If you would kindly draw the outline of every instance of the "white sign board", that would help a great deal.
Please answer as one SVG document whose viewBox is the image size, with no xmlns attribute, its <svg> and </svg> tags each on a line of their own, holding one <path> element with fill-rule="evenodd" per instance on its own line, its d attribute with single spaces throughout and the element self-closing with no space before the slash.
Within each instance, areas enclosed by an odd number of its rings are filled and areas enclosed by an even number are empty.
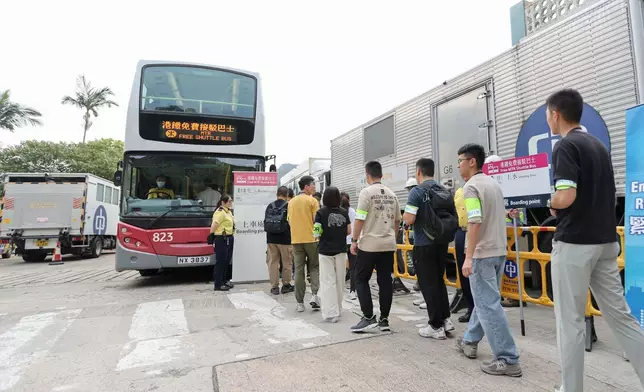
<svg viewBox="0 0 644 392">
<path fill-rule="evenodd" d="M 233 256 L 233 282 L 241 282 L 264 281 L 268 280 L 268 272 L 266 264 L 266 234 L 263 227 L 264 216 L 267 205 L 275 200 L 278 182 L 277 172 L 234 172 L 234 207 L 236 232 Z"/>
<path fill-rule="evenodd" d="M 400 191 L 405 189 L 405 185 L 408 177 L 407 165 L 398 165 L 400 166 L 382 167 L 383 173 L 382 184 L 388 187 L 394 192 Z M 361 173 L 356 179 L 356 191 L 357 195 L 367 186 L 365 173 Z"/>
<path fill-rule="evenodd" d="M 483 166 L 483 172 L 497 180 L 501 186 L 507 208 L 527 208 L 546 207 L 551 195 L 550 169 L 548 163 L 548 157 L 547 153 L 539 154 L 493 162 L 488 163 Z"/>
</svg>

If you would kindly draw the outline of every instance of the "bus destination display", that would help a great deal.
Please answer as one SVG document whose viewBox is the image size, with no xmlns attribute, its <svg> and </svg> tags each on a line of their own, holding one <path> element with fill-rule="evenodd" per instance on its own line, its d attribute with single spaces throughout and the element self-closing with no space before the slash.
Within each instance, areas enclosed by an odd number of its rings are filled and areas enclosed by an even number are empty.
<svg viewBox="0 0 644 392">
<path fill-rule="evenodd" d="M 238 138 L 238 131 L 236 127 L 229 124 L 180 121 L 175 121 L 161 120 L 161 129 L 162 133 L 161 138 L 167 141 L 186 142 L 202 142 L 207 145 L 210 142 L 236 143 Z"/>
</svg>

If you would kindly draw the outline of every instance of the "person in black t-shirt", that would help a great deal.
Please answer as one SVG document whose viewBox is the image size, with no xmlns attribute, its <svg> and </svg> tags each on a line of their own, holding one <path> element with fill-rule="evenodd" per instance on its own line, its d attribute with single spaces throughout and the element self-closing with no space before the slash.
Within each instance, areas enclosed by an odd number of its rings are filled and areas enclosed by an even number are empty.
<svg viewBox="0 0 644 392">
<path fill-rule="evenodd" d="M 271 223 L 264 222 L 264 228 L 267 238 L 267 262 L 269 273 L 269 278 L 271 285 L 271 292 L 274 296 L 280 294 L 279 284 L 280 272 L 282 273 L 282 286 L 281 293 L 289 293 L 294 291 L 294 287 L 290 284 L 292 276 L 292 265 L 293 252 L 291 242 L 290 228 L 287 220 L 288 204 L 286 200 L 288 195 L 288 189 L 284 186 L 280 186 L 277 192 L 277 199 L 266 207 L 265 219 L 270 219 Z M 281 222 L 277 222 L 278 218 L 281 218 Z"/>
<path fill-rule="evenodd" d="M 341 315 L 346 261 L 347 254 L 346 247 L 346 236 L 351 234 L 351 228 L 350 219 L 347 211 L 341 207 L 341 197 L 338 188 L 331 186 L 326 188 L 322 199 L 324 206 L 316 212 L 314 227 L 314 236 L 319 239 L 319 266 L 321 305 L 322 316 L 325 321 L 336 322 Z"/>
<path fill-rule="evenodd" d="M 551 257 L 551 267 L 558 342 L 563 383 L 559 391 L 570 392 L 582 392 L 584 372 L 584 318 L 589 286 L 605 318 L 633 366 L 644 388 L 644 335 L 626 303 L 616 260 L 619 253 L 619 245 L 616 241 L 616 190 L 611 157 L 607 148 L 596 138 L 584 130 L 580 124 L 583 108 L 583 100 L 578 91 L 567 89 L 555 93 L 548 98 L 546 111 L 547 121 L 553 135 L 559 135 L 563 137 L 554 147 L 552 157 L 555 191 L 549 204 L 558 218 Z"/>
</svg>

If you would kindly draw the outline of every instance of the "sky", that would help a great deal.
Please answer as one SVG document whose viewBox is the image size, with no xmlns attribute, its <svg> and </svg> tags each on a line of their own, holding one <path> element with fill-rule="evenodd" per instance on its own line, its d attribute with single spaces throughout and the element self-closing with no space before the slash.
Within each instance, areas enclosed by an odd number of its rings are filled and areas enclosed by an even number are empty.
<svg viewBox="0 0 644 392">
<path fill-rule="evenodd" d="M 10 89 L 14 101 L 43 112 L 43 126 L 20 128 L 13 134 L 0 130 L 0 141 L 7 145 L 30 139 L 75 142 L 82 141 L 82 115 L 81 110 L 59 104 L 63 95 L 73 95 L 76 77 L 83 72 L 94 86 L 109 86 L 121 107 L 102 110 L 88 133 L 88 140 L 110 137 L 123 140 L 127 104 L 137 61 L 141 59 L 185 61 L 232 67 L 259 72 L 263 83 L 267 138 L 267 154 L 277 154 L 277 163 L 299 163 L 310 157 L 330 157 L 330 140 L 355 128 L 406 101 L 486 61 L 511 47 L 510 7 L 519 0 L 399 1 L 395 2 L 354 0 L 315 2 L 277 0 L 189 1 L 142 0 L 119 2 L 23 0 L 3 3 L 0 23 L 8 38 L 3 41 L 3 57 L 0 63 L 0 90 Z"/>
</svg>

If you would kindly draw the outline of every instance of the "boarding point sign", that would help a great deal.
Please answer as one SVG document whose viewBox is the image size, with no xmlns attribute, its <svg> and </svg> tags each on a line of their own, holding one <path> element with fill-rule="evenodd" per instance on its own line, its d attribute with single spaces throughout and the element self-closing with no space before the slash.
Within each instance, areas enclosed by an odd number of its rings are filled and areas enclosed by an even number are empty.
<svg viewBox="0 0 644 392">
<path fill-rule="evenodd" d="M 235 241 L 233 255 L 233 282 L 252 282 L 268 280 L 268 272 L 266 266 L 266 236 L 263 226 L 266 207 L 276 199 L 278 180 L 276 172 L 233 172 L 234 178 L 234 202 L 233 206 L 235 217 Z"/>
<path fill-rule="evenodd" d="M 547 203 L 551 196 L 550 176 L 550 172 L 547 152 L 534 155 L 520 157 L 493 162 L 488 163 L 483 166 L 484 173 L 496 179 L 501 186 L 507 208 L 509 209 L 546 207 Z"/>
</svg>

